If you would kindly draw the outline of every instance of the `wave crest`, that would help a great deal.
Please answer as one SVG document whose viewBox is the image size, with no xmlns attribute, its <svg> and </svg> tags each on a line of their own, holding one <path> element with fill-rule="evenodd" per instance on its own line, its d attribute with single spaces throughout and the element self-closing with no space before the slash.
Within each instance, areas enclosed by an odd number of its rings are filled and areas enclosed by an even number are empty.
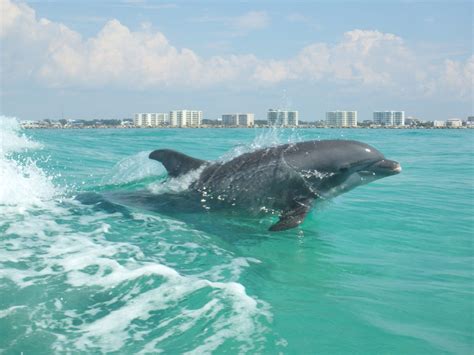
<svg viewBox="0 0 474 355">
<path fill-rule="evenodd" d="M 28 137 L 23 133 L 17 120 L 11 117 L 0 116 L 0 134 L 1 138 L 0 151 L 0 188 L 0 212 L 4 213 L 22 213 L 29 208 L 41 206 L 46 201 L 53 199 L 59 192 L 52 182 L 52 177 L 47 175 L 37 164 L 37 162 L 30 157 L 19 154 L 30 150 L 42 148 L 42 145 Z"/>
</svg>

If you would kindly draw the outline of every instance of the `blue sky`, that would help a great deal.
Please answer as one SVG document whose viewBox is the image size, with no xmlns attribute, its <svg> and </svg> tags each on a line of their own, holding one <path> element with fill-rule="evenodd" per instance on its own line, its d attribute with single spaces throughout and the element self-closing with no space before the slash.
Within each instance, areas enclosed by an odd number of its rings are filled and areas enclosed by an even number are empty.
<svg viewBox="0 0 474 355">
<path fill-rule="evenodd" d="M 19 1 L 0 0 L 2 8 L 1 42 L 1 113 L 23 119 L 60 118 L 64 112 L 66 118 L 129 117 L 135 112 L 160 112 L 183 108 L 202 109 L 206 118 L 215 118 L 226 112 L 254 112 L 258 118 L 264 118 L 267 108 L 287 108 L 299 110 L 302 120 L 322 119 L 327 110 L 345 109 L 358 110 L 360 120 L 371 118 L 373 110 L 405 110 L 407 115 L 427 119 L 444 119 L 472 115 L 474 62 L 473 51 L 473 6 L 471 2 L 355 1 L 254 1 L 250 2 L 196 1 L 163 2 L 149 1 Z"/>
</svg>

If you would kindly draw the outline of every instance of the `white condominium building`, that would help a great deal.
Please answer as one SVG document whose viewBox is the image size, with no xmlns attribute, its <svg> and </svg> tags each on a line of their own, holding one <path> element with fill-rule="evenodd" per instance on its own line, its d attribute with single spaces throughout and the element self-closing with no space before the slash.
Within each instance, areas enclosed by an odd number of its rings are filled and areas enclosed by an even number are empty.
<svg viewBox="0 0 474 355">
<path fill-rule="evenodd" d="M 357 127 L 357 111 L 331 111 L 326 113 L 326 125 L 330 127 Z"/>
<path fill-rule="evenodd" d="M 254 114 L 252 113 L 236 113 L 234 114 L 226 114 L 222 115 L 222 119 L 223 125 L 228 126 L 241 126 L 250 127 L 254 125 Z"/>
<path fill-rule="evenodd" d="M 134 116 L 134 124 L 135 126 L 146 127 L 153 127 L 162 126 L 168 124 L 168 114 L 166 113 L 136 113 Z"/>
<path fill-rule="evenodd" d="M 281 110 L 269 109 L 267 115 L 267 120 L 269 125 L 280 126 L 298 126 L 299 122 L 299 116 L 298 111 L 287 111 Z"/>
<path fill-rule="evenodd" d="M 179 127 L 200 127 L 202 120 L 202 111 L 192 110 L 173 110 L 175 111 L 170 111 L 169 116 L 170 126 Z"/>
<path fill-rule="evenodd" d="M 457 118 L 451 118 L 446 121 L 446 125 L 447 127 L 456 128 L 462 127 L 462 120 Z"/>
<path fill-rule="evenodd" d="M 387 126 L 404 126 L 405 124 L 405 112 L 403 111 L 375 111 L 377 112 L 373 112 L 373 120 L 375 124 Z"/>
</svg>

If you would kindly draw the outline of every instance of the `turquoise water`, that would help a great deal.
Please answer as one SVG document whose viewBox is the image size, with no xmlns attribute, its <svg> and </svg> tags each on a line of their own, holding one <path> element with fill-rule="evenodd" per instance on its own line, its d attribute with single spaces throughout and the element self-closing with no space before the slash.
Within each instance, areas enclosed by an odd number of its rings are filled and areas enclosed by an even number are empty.
<svg viewBox="0 0 474 355">
<path fill-rule="evenodd" d="M 473 279 L 474 185 L 473 130 L 368 130 L 306 129 L 271 132 L 257 129 L 30 130 L 22 133 L 14 122 L 3 117 L 0 159 L 0 349 L 7 354 L 69 352 L 94 353 L 235 353 L 388 353 L 392 354 L 473 353 L 474 330 Z M 279 142 L 329 138 L 354 139 L 369 143 L 402 165 L 403 173 L 358 188 L 314 208 L 300 228 L 277 233 L 266 231 L 274 218 L 231 217 L 217 211 L 193 213 L 174 211 L 164 214 L 136 207 L 110 205 L 101 197 L 112 191 L 133 191 L 145 188 L 158 193 L 163 188 L 164 168 L 146 156 L 156 148 L 172 148 L 202 159 L 228 158 L 250 149 Z M 95 203 L 81 203 L 75 197 L 85 193 L 99 198 Z"/>
</svg>

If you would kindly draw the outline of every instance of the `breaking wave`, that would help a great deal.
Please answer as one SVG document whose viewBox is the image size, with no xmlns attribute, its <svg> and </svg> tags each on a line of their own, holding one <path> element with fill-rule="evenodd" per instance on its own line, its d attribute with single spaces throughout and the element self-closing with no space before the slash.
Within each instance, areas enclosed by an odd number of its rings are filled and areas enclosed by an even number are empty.
<svg viewBox="0 0 474 355">
<path fill-rule="evenodd" d="M 1 138 L 0 149 L 0 179 L 2 182 L 0 185 L 0 214 L 15 213 L 22 213 L 30 208 L 43 206 L 45 202 L 54 198 L 59 192 L 52 182 L 52 177 L 47 175 L 42 169 L 37 166 L 37 162 L 27 155 L 22 155 L 22 153 L 27 153 L 33 150 L 37 150 L 42 148 L 41 144 L 32 140 L 21 132 L 19 124 L 15 118 L 0 116 L 0 134 Z"/>
</svg>

